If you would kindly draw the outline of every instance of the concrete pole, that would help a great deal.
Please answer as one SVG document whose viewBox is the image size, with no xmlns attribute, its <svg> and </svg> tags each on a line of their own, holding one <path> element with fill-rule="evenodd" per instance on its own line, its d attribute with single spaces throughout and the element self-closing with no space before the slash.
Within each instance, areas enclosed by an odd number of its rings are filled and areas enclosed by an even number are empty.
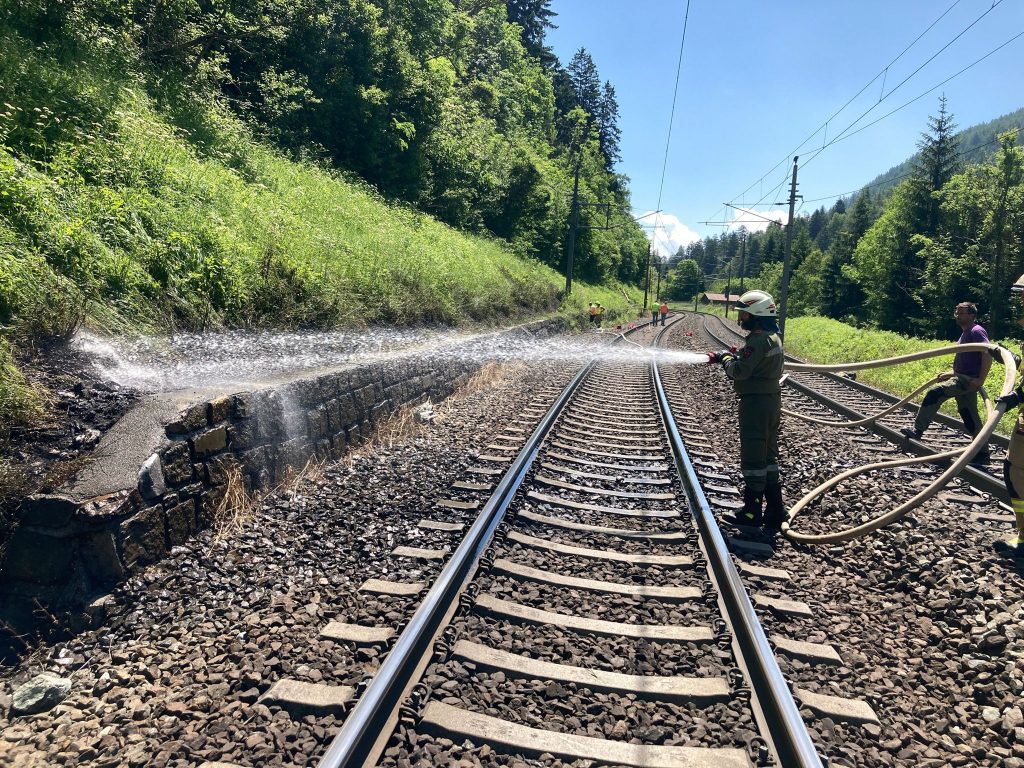
<svg viewBox="0 0 1024 768">
<path fill-rule="evenodd" d="M 792 243 L 794 234 L 794 224 L 797 178 L 797 167 L 798 155 L 793 159 L 793 167 L 789 203 L 789 218 L 786 228 L 786 236 L 782 280 L 780 290 L 780 298 L 778 306 L 778 316 L 780 332 L 780 336 L 784 336 L 786 313 L 786 306 L 791 266 Z"/>
</svg>

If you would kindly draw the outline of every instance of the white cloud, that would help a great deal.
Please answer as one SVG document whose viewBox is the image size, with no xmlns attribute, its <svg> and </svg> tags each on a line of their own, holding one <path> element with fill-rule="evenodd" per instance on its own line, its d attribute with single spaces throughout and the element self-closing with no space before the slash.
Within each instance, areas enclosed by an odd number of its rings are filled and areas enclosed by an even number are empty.
<svg viewBox="0 0 1024 768">
<path fill-rule="evenodd" d="M 759 232 L 765 230 L 773 220 L 784 226 L 789 216 L 785 210 L 771 210 L 759 211 L 752 209 L 733 208 L 734 217 L 729 225 L 730 229 L 744 226 L 749 232 Z"/>
<path fill-rule="evenodd" d="M 647 235 L 655 252 L 667 257 L 674 255 L 680 247 L 701 240 L 700 236 L 683 223 L 674 215 L 662 212 L 657 214 L 647 213 L 641 219 L 646 226 Z"/>
</svg>

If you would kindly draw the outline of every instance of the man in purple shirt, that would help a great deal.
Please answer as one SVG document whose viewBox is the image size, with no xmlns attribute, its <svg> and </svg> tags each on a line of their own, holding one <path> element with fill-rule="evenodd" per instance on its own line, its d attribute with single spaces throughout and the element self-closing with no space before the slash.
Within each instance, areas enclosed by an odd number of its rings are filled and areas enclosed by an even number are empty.
<svg viewBox="0 0 1024 768">
<path fill-rule="evenodd" d="M 909 437 L 919 439 L 935 417 L 942 403 L 955 397 L 959 414 L 969 435 L 976 436 L 982 427 L 978 406 L 978 391 L 984 383 L 992 363 L 992 355 L 980 352 L 961 352 L 954 356 L 953 371 L 944 375 L 947 382 L 929 389 L 923 400 L 912 428 L 903 428 L 903 433 Z M 977 308 L 973 302 L 962 302 L 955 306 L 954 317 L 962 332 L 957 344 L 980 343 L 989 343 L 989 338 L 984 328 L 976 322 Z M 972 464 L 987 465 L 989 461 L 988 445 L 982 447 L 972 460 Z"/>
</svg>

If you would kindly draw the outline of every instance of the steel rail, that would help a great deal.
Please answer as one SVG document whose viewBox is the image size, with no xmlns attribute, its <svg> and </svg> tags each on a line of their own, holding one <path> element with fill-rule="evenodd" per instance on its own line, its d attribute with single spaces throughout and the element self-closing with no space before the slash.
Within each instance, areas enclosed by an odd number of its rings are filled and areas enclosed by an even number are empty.
<svg viewBox="0 0 1024 768">
<path fill-rule="evenodd" d="M 991 495 L 1004 503 L 1010 503 L 1004 480 L 967 464 L 958 475 L 975 489 Z M 865 419 L 866 415 L 797 380 L 791 375 L 786 380 L 786 385 L 845 417 L 851 420 Z M 915 440 L 909 440 L 901 432 L 878 421 L 874 421 L 865 427 L 881 437 L 920 456 L 934 454 L 935 450 Z M 724 340 L 709 329 L 705 323 L 704 328 L 705 332 L 720 343 L 727 344 Z M 832 374 L 837 382 L 853 386 L 859 384 Z M 958 425 L 954 420 L 946 417 L 955 429 Z M 1002 443 L 995 439 L 991 442 L 1008 445 L 1005 437 Z M 860 383 L 858 388 L 867 386 Z"/>
<path fill-rule="evenodd" d="M 712 577 L 718 589 L 721 603 L 732 627 L 738 660 L 743 665 L 754 695 L 755 715 L 759 714 L 761 735 L 769 745 L 779 765 L 789 768 L 823 768 L 823 762 L 805 726 L 792 693 L 777 663 L 773 652 L 730 554 L 677 428 L 661 379 L 656 361 L 651 360 L 651 368 L 660 410 L 669 439 L 676 466 L 694 518 Z"/>
<path fill-rule="evenodd" d="M 390 733 L 387 728 L 427 651 L 435 640 L 447 613 L 477 568 L 479 561 L 535 459 L 543 441 L 571 398 L 597 364 L 592 360 L 577 373 L 545 415 L 504 475 L 464 538 L 427 593 L 373 679 L 346 717 L 345 722 L 319 763 L 319 768 L 350 768 L 375 763 Z"/>
</svg>

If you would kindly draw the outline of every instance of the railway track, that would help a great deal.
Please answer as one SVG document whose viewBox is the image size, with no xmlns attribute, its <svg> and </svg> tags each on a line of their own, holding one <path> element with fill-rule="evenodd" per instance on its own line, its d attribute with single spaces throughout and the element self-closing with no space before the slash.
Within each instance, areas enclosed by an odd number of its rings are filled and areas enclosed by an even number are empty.
<svg viewBox="0 0 1024 768">
<path fill-rule="evenodd" d="M 182 766 L 317 764 L 342 726 L 361 739 L 360 751 L 332 764 L 531 766 L 614 764 L 768 765 L 829 764 L 833 766 L 1013 765 L 1024 753 L 1019 732 L 1021 570 L 989 552 L 993 534 L 964 513 L 966 486 L 945 492 L 900 523 L 839 547 L 804 547 L 779 538 L 769 564 L 756 551 L 772 542 L 717 532 L 712 517 L 739 506 L 735 406 L 731 383 L 716 367 L 661 364 L 618 356 L 593 367 L 567 396 L 562 387 L 578 373 L 567 360 L 510 369 L 493 388 L 457 398 L 433 425 L 407 441 L 334 466 L 264 505 L 250 527 L 229 543 L 205 539 L 113 597 L 104 627 L 54 647 L 43 669 L 76 668 L 76 691 L 50 716 L 9 723 L 0 736 L 14 763 Z M 860 428 L 823 430 L 791 419 L 781 437 L 790 499 L 837 471 L 901 449 Z M 800 519 L 811 533 L 856 523 L 936 474 L 936 469 L 913 467 L 851 482 Z M 811 743 L 804 763 L 786 753 L 786 718 L 770 719 L 771 655 L 785 678 L 775 690 L 794 705 Z M 698 318 L 689 314 L 661 339 L 675 349 L 708 349 Z M 787 408 L 825 408 L 787 387 Z M 727 594 L 736 580 L 745 588 L 752 611 Z M 735 553 L 735 580 L 721 540 Z M 462 556 L 466 569 L 441 577 Z M 492 504 L 505 506 L 504 519 L 495 521 Z M 995 518 L 1000 509 L 991 501 L 981 509 Z"/>
<path fill-rule="evenodd" d="M 875 719 L 866 702 L 816 694 L 785 681 L 774 654 L 828 666 L 842 662 L 832 646 L 764 632 L 754 606 L 777 617 L 812 617 L 810 607 L 784 598 L 787 571 L 733 561 L 713 512 L 737 507 L 738 490 L 727 479 L 696 416 L 672 408 L 684 396 L 651 362 L 591 362 L 562 390 L 545 390 L 488 445 L 419 527 L 444 543 L 431 549 L 399 545 L 391 556 L 417 570 L 443 564 L 434 580 L 369 580 L 361 590 L 383 599 L 420 601 L 410 619 L 390 628 L 331 622 L 321 637 L 386 653 L 377 674 L 358 686 L 305 686 L 279 681 L 276 694 L 332 702 L 334 712 L 345 711 L 344 724 L 319 764 L 326 767 L 364 765 L 503 764 L 502 759 L 651 766 L 823 766 L 802 715 L 858 722 Z"/>
<path fill-rule="evenodd" d="M 800 372 L 788 374 L 787 385 L 827 409 L 811 415 L 834 417 L 836 413 L 852 421 L 880 411 L 899 400 L 891 394 L 840 375 L 829 373 L 813 373 Z M 890 445 L 884 452 L 902 450 L 919 455 L 926 455 L 965 447 L 969 441 L 960 422 L 944 414 L 939 414 L 922 440 L 910 440 L 899 431 L 913 424 L 914 412 L 908 409 L 897 410 L 865 427 L 856 428 L 867 440 L 876 441 L 871 435 L 880 437 Z M 968 465 L 959 476 L 972 487 L 1005 503 L 1009 501 L 1002 477 L 1002 459 L 1009 442 L 1003 435 L 993 435 L 990 441 L 992 459 L 984 466 Z M 703 330 L 712 344 L 727 347 L 741 341 L 744 336 L 716 315 L 702 315 Z M 804 362 L 788 355 L 787 359 Z"/>
</svg>

